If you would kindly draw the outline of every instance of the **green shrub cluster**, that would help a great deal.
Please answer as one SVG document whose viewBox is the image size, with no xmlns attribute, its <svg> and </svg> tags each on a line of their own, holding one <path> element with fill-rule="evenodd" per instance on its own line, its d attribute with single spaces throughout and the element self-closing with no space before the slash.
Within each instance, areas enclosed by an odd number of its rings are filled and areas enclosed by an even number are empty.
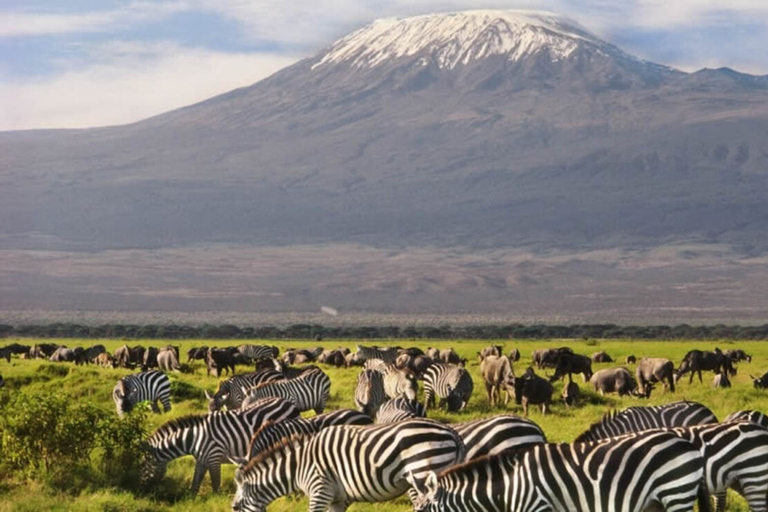
<svg viewBox="0 0 768 512">
<path fill-rule="evenodd" d="M 138 483 L 140 469 L 146 455 L 145 447 L 147 415 L 141 408 L 123 419 L 91 403 L 77 403 L 63 394 L 47 393 L 32 395 L 19 393 L 4 399 L 0 405 L 0 477 L 14 475 L 38 481 L 55 489 L 76 492 L 94 484 L 132 488 Z"/>
</svg>

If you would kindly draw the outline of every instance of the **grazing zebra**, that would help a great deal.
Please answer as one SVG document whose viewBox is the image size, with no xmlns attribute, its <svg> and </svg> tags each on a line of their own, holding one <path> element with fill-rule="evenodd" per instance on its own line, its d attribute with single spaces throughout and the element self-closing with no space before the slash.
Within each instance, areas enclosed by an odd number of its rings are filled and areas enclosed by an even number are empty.
<svg viewBox="0 0 768 512">
<path fill-rule="evenodd" d="M 395 423 L 414 418 L 422 418 L 426 417 L 426 411 L 423 405 L 416 400 L 401 397 L 388 400 L 379 407 L 376 417 L 376 424 Z"/>
<path fill-rule="evenodd" d="M 643 406 L 631 407 L 619 412 L 615 411 L 608 413 L 599 421 L 595 423 L 586 431 L 577 437 L 575 442 L 593 441 L 621 435 L 628 433 L 658 428 L 687 426 L 704 424 L 717 423 L 717 419 L 710 409 L 703 405 L 696 402 L 680 401 L 660 406 Z"/>
<path fill-rule="evenodd" d="M 346 425 L 329 427 L 312 436 L 299 436 L 286 440 L 255 458 L 236 472 L 237 491 L 232 506 L 233 511 L 262 511 L 278 497 L 300 491 L 309 497 L 309 511 L 344 511 L 352 502 L 379 502 L 392 499 L 404 493 L 409 487 L 407 475 L 419 483 L 430 471 L 441 471 L 463 459 L 464 451 L 461 439 L 451 427 L 427 419 L 414 419 L 396 424 L 361 426 Z"/>
<path fill-rule="evenodd" d="M 724 419 L 723 422 L 748 421 L 763 426 L 764 428 L 768 428 L 768 416 L 758 411 L 750 410 L 742 410 L 731 414 Z"/>
<path fill-rule="evenodd" d="M 379 359 L 367 359 L 364 364 L 364 369 L 373 370 L 377 371 L 382 374 L 385 394 L 390 399 L 405 397 L 412 400 L 416 400 L 418 395 L 418 384 L 415 374 L 409 370 L 401 370 L 394 364 L 389 364 Z"/>
<path fill-rule="evenodd" d="M 256 361 L 260 359 L 272 359 L 277 358 L 279 351 L 277 347 L 273 346 L 245 344 L 238 347 L 238 351 L 247 359 L 250 361 Z"/>
<path fill-rule="evenodd" d="M 692 444 L 668 431 L 649 431 L 596 442 L 577 444 L 541 444 L 488 457 L 482 457 L 446 470 L 441 474 L 429 473 L 423 485 L 416 479 L 411 480 L 418 495 L 414 502 L 414 511 L 513 511 L 517 512 L 556 511 L 580 512 L 603 511 L 639 512 L 648 510 L 691 511 L 698 499 L 699 511 L 709 511 L 708 496 L 703 481 L 704 472 L 702 456 Z"/>
<path fill-rule="evenodd" d="M 242 460 L 240 464 L 245 465 L 249 459 L 258 455 L 278 443 L 284 438 L 289 438 L 295 434 L 314 434 L 330 426 L 337 425 L 369 425 L 373 422 L 369 416 L 351 409 L 342 409 L 309 418 L 301 418 L 275 423 L 267 422 L 252 436 L 250 445 L 248 458 Z"/>
<path fill-rule="evenodd" d="M 386 401 L 386 395 L 384 390 L 383 375 L 375 370 L 363 370 L 358 376 L 357 386 L 355 392 L 355 403 L 359 411 L 373 418 L 376 414 L 381 404 Z"/>
<path fill-rule="evenodd" d="M 162 402 L 165 413 L 171 410 L 170 393 L 171 388 L 169 378 L 163 373 L 155 370 L 129 375 L 119 380 L 113 390 L 113 399 L 115 403 L 118 415 L 122 417 L 124 413 L 130 412 L 136 404 L 145 401 L 149 401 L 154 412 L 159 413 L 158 401 Z"/>
<path fill-rule="evenodd" d="M 426 372 L 424 378 L 424 392 L 426 409 L 435 404 L 435 394 L 440 400 L 437 407 L 447 404 L 448 411 L 455 411 L 465 408 L 473 391 L 473 382 L 470 374 L 466 369 L 456 366 L 439 363 L 434 363 Z"/>
<path fill-rule="evenodd" d="M 229 410 L 239 409 L 241 406 L 246 395 L 245 389 L 249 389 L 263 383 L 281 380 L 285 377 L 280 372 L 273 370 L 263 370 L 245 374 L 235 375 L 224 381 L 220 381 L 217 389 L 214 395 L 210 395 L 208 391 L 205 391 L 205 395 L 209 402 L 209 412 L 220 410 L 225 407 Z"/>
<path fill-rule="evenodd" d="M 546 443 L 546 438 L 542 429 L 533 421 L 513 415 L 498 415 L 493 417 L 450 425 L 461 437 L 464 443 L 466 451 L 466 461 L 482 456 L 495 455 L 506 450 L 519 448 L 536 444 Z"/>
<path fill-rule="evenodd" d="M 379 359 L 388 364 L 392 364 L 395 363 L 398 353 L 398 349 L 394 347 L 387 347 L 383 348 L 375 347 L 366 347 L 361 345 L 357 345 L 357 356 L 363 360 L 374 359 Z"/>
<path fill-rule="evenodd" d="M 318 369 L 313 371 L 306 372 L 294 379 L 286 379 L 268 382 L 260 384 L 247 390 L 246 396 L 243 401 L 242 407 L 247 407 L 257 400 L 269 397 L 281 397 L 295 404 L 301 411 L 314 410 L 316 414 L 322 414 L 330 395 L 331 381 L 327 374 Z"/>
<path fill-rule="evenodd" d="M 160 426 L 147 440 L 154 458 L 145 467 L 142 475 L 145 482 L 149 480 L 157 480 L 163 477 L 167 464 L 172 460 L 187 455 L 192 455 L 196 462 L 192 486 L 193 495 L 197 494 L 206 472 L 210 472 L 213 491 L 218 492 L 220 485 L 220 465 L 227 460 L 238 460 L 247 456 L 252 434 L 268 421 L 277 422 L 301 417 L 295 405 L 280 398 L 269 398 L 258 402 L 248 409 L 212 412 L 206 415 L 190 415 L 171 420 Z"/>
</svg>

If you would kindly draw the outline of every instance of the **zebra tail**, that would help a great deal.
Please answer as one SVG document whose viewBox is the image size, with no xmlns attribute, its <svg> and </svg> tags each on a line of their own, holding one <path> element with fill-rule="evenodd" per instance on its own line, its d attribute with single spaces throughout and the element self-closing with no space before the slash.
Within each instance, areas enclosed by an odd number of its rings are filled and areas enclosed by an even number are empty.
<svg viewBox="0 0 768 512">
<path fill-rule="evenodd" d="M 707 485 L 703 479 L 700 483 L 697 494 L 698 506 L 698 512 L 711 512 L 710 497 Z"/>
</svg>

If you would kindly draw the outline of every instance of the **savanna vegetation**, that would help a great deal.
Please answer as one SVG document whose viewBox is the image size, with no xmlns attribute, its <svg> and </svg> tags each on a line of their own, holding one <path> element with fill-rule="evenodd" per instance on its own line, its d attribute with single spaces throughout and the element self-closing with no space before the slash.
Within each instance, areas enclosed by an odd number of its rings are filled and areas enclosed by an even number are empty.
<svg viewBox="0 0 768 512">
<path fill-rule="evenodd" d="M 170 413 L 156 415 L 142 408 L 118 420 L 111 394 L 116 381 L 131 371 L 14 358 L 0 361 L 0 372 L 6 383 L 0 394 L 0 511 L 84 510 L 228 510 L 234 490 L 234 466 L 224 466 L 222 493 L 214 495 L 207 477 L 197 498 L 188 494 L 195 462 L 189 457 L 172 462 L 163 481 L 155 488 L 142 488 L 137 477 L 144 455 L 140 442 L 155 428 L 172 417 L 208 411 L 204 390 L 214 391 L 218 379 L 207 376 L 203 362 L 192 363 L 192 373 L 171 373 L 173 409 Z M 705 373 L 703 385 L 697 378 L 690 384 L 686 375 L 673 395 L 658 385 L 650 400 L 595 394 L 575 375 L 583 396 L 579 407 L 566 408 L 557 397 L 548 416 L 532 407 L 531 418 L 542 426 L 551 442 L 569 442 L 610 409 L 645 404 L 659 404 L 685 399 L 699 401 L 710 407 L 720 419 L 741 408 L 768 411 L 768 391 L 754 389 L 749 374 L 762 375 L 768 368 L 768 343 L 749 341 L 652 341 L 633 339 L 539 339 L 498 342 L 507 354 L 513 347 L 522 351 L 522 359 L 513 366 L 519 374 L 530 364 L 533 349 L 570 346 L 578 353 L 588 354 L 603 350 L 618 362 L 592 365 L 594 370 L 622 365 L 627 355 L 667 357 L 678 363 L 689 349 L 740 348 L 753 356 L 753 361 L 740 363 L 731 389 L 712 389 L 712 373 Z M 436 341 L 432 340 L 396 341 L 397 345 L 422 347 L 452 347 L 466 359 L 475 382 L 475 390 L 466 412 L 430 411 L 429 416 L 445 422 L 459 422 L 505 412 L 522 414 L 522 408 L 513 403 L 490 409 L 484 390 L 476 354 L 490 342 L 475 340 Z M 354 407 L 354 389 L 359 368 L 342 369 L 320 365 L 332 379 L 331 398 L 328 408 Z M 329 348 L 347 346 L 353 349 L 358 340 L 326 339 L 322 341 L 247 341 L 277 345 L 281 351 L 289 347 L 305 348 L 320 345 Z M 275 501 L 270 510 L 281 511 L 306 510 L 306 501 L 298 496 Z M 201 345 L 216 346 L 233 345 L 232 340 L 175 340 L 183 355 L 188 348 Z M 375 507 L 382 512 L 411 510 L 406 497 Z M 114 339 L 101 341 L 111 353 L 122 344 L 134 345 L 138 342 Z M 58 342 L 71 347 L 93 345 L 92 339 L 63 339 Z M 729 495 L 731 510 L 747 510 L 745 503 L 733 493 Z M 144 346 L 166 346 L 169 340 L 145 340 Z M 6 343 L 34 344 L 36 339 L 7 339 Z M 371 504 L 356 504 L 352 511 L 372 510 Z M 556 397 L 562 389 L 562 381 L 555 386 Z M 536 370 L 551 374 L 554 370 Z"/>
</svg>

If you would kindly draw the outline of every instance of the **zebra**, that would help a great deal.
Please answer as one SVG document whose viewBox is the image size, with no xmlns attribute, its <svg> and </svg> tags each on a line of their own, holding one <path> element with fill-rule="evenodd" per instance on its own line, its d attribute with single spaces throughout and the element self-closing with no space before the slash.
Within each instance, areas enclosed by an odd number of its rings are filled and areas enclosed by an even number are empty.
<svg viewBox="0 0 768 512">
<path fill-rule="evenodd" d="M 304 373 L 295 379 L 286 379 L 268 382 L 260 384 L 247 390 L 246 396 L 242 403 L 242 407 L 247 407 L 252 403 L 260 399 L 275 396 L 283 398 L 292 402 L 302 411 L 313 409 L 316 414 L 322 414 L 326 403 L 330 397 L 330 391 L 331 381 L 327 374 L 318 369 Z"/>
<path fill-rule="evenodd" d="M 124 413 L 130 412 L 136 404 L 145 401 L 149 401 L 154 412 L 159 414 L 158 400 L 162 403 L 165 412 L 169 412 L 171 408 L 170 395 L 171 388 L 169 379 L 165 374 L 159 371 L 153 370 L 130 375 L 119 380 L 113 389 L 113 399 L 115 403 L 118 415 L 122 417 Z"/>
<path fill-rule="evenodd" d="M 466 451 L 466 461 L 482 456 L 495 455 L 504 451 L 547 442 L 543 430 L 533 421 L 514 415 L 508 414 L 450 425 L 461 437 L 464 443 Z"/>
<path fill-rule="evenodd" d="M 703 484 L 704 469 L 702 455 L 692 444 L 670 432 L 658 430 L 631 434 L 601 441 L 576 444 L 540 444 L 487 457 L 481 457 L 441 472 L 430 472 L 422 484 L 415 478 L 411 480 L 417 495 L 414 504 L 414 511 L 514 511 L 519 512 L 552 511 L 585 512 L 594 510 L 632 512 L 661 509 L 674 512 L 693 511 L 694 504 L 698 501 L 700 511 L 709 511 L 708 495 Z"/>
<path fill-rule="evenodd" d="M 206 415 L 190 415 L 171 420 L 162 425 L 149 437 L 148 442 L 152 458 L 143 469 L 142 476 L 144 482 L 161 479 L 164 475 L 167 464 L 174 459 L 187 455 L 192 455 L 196 462 L 191 491 L 193 495 L 197 494 L 206 472 L 210 472 L 213 491 L 218 492 L 220 485 L 220 465 L 227 460 L 238 460 L 247 456 L 252 434 L 268 421 L 276 422 L 298 418 L 301 414 L 294 404 L 280 398 L 268 398 L 255 403 L 252 407 L 245 409 L 213 412 Z"/>
<path fill-rule="evenodd" d="M 402 370 L 397 368 L 395 364 L 389 364 L 379 359 L 367 359 L 364 364 L 364 369 L 375 370 L 382 374 L 385 394 L 390 399 L 405 397 L 412 400 L 416 400 L 418 395 L 418 383 L 414 374 L 409 370 Z"/>
<path fill-rule="evenodd" d="M 256 361 L 260 359 L 273 359 L 277 357 L 279 352 L 279 348 L 273 346 L 245 344 L 238 347 L 238 351 L 247 359 L 251 361 Z"/>
<path fill-rule="evenodd" d="M 724 419 L 723 422 L 748 421 L 762 426 L 768 429 L 768 416 L 758 411 L 750 410 L 742 410 L 731 414 Z"/>
<path fill-rule="evenodd" d="M 308 418 L 301 418 L 275 423 L 267 422 L 252 436 L 248 453 L 248 458 L 241 461 L 241 465 L 245 465 L 249 459 L 258 455 L 278 443 L 284 438 L 289 438 L 295 434 L 314 434 L 329 426 L 346 424 L 363 425 L 368 425 L 373 422 L 369 416 L 351 409 L 341 409 L 332 412 Z"/>
<path fill-rule="evenodd" d="M 386 401 L 386 395 L 384 390 L 383 375 L 375 370 L 364 370 L 358 375 L 357 386 L 355 392 L 355 403 L 359 411 L 372 417 L 375 416 L 381 404 Z"/>
<path fill-rule="evenodd" d="M 265 382 L 270 382 L 283 379 L 285 377 L 280 372 L 273 370 L 263 370 L 245 374 L 235 375 L 224 381 L 220 381 L 216 392 L 212 395 L 206 390 L 205 395 L 209 402 L 208 406 L 210 412 L 221 410 L 224 406 L 229 410 L 240 409 L 246 394 L 243 389 L 249 389 Z"/>
<path fill-rule="evenodd" d="M 395 363 L 398 353 L 398 349 L 394 347 L 387 347 L 383 348 L 375 347 L 366 347 L 361 345 L 357 345 L 357 356 L 365 360 L 372 359 L 379 359 L 388 364 L 392 364 Z"/>
<path fill-rule="evenodd" d="M 710 409 L 700 403 L 688 401 L 680 401 L 659 406 L 643 406 L 631 407 L 619 412 L 615 411 L 609 413 L 576 438 L 574 442 L 595 441 L 601 439 L 618 436 L 623 434 L 657 428 L 674 427 L 718 423 L 717 419 Z"/>
<path fill-rule="evenodd" d="M 316 512 L 331 510 L 338 512 L 345 510 L 352 502 L 380 502 L 395 498 L 408 490 L 407 474 L 413 481 L 420 481 L 430 471 L 440 471 L 463 459 L 464 451 L 461 439 L 453 429 L 438 422 L 426 419 L 413 419 L 397 424 L 361 426 L 346 425 L 329 427 L 312 436 L 299 436 L 288 439 L 250 461 L 247 465 L 238 469 L 235 478 L 237 489 L 232 506 L 233 511 L 264 511 L 269 504 L 280 496 L 302 491 L 309 497 L 309 511 Z"/>
<path fill-rule="evenodd" d="M 401 397 L 388 400 L 380 406 L 376 415 L 376 424 L 395 423 L 414 418 L 422 418 L 426 417 L 426 411 L 423 405 L 416 400 Z"/>
<path fill-rule="evenodd" d="M 426 409 L 435 404 L 435 395 L 440 398 L 438 408 L 446 404 L 448 411 L 455 411 L 461 409 L 465 409 L 473 390 L 474 385 L 470 373 L 465 369 L 457 366 L 440 363 L 434 363 L 426 372 L 424 378 L 424 397 Z"/>
</svg>

